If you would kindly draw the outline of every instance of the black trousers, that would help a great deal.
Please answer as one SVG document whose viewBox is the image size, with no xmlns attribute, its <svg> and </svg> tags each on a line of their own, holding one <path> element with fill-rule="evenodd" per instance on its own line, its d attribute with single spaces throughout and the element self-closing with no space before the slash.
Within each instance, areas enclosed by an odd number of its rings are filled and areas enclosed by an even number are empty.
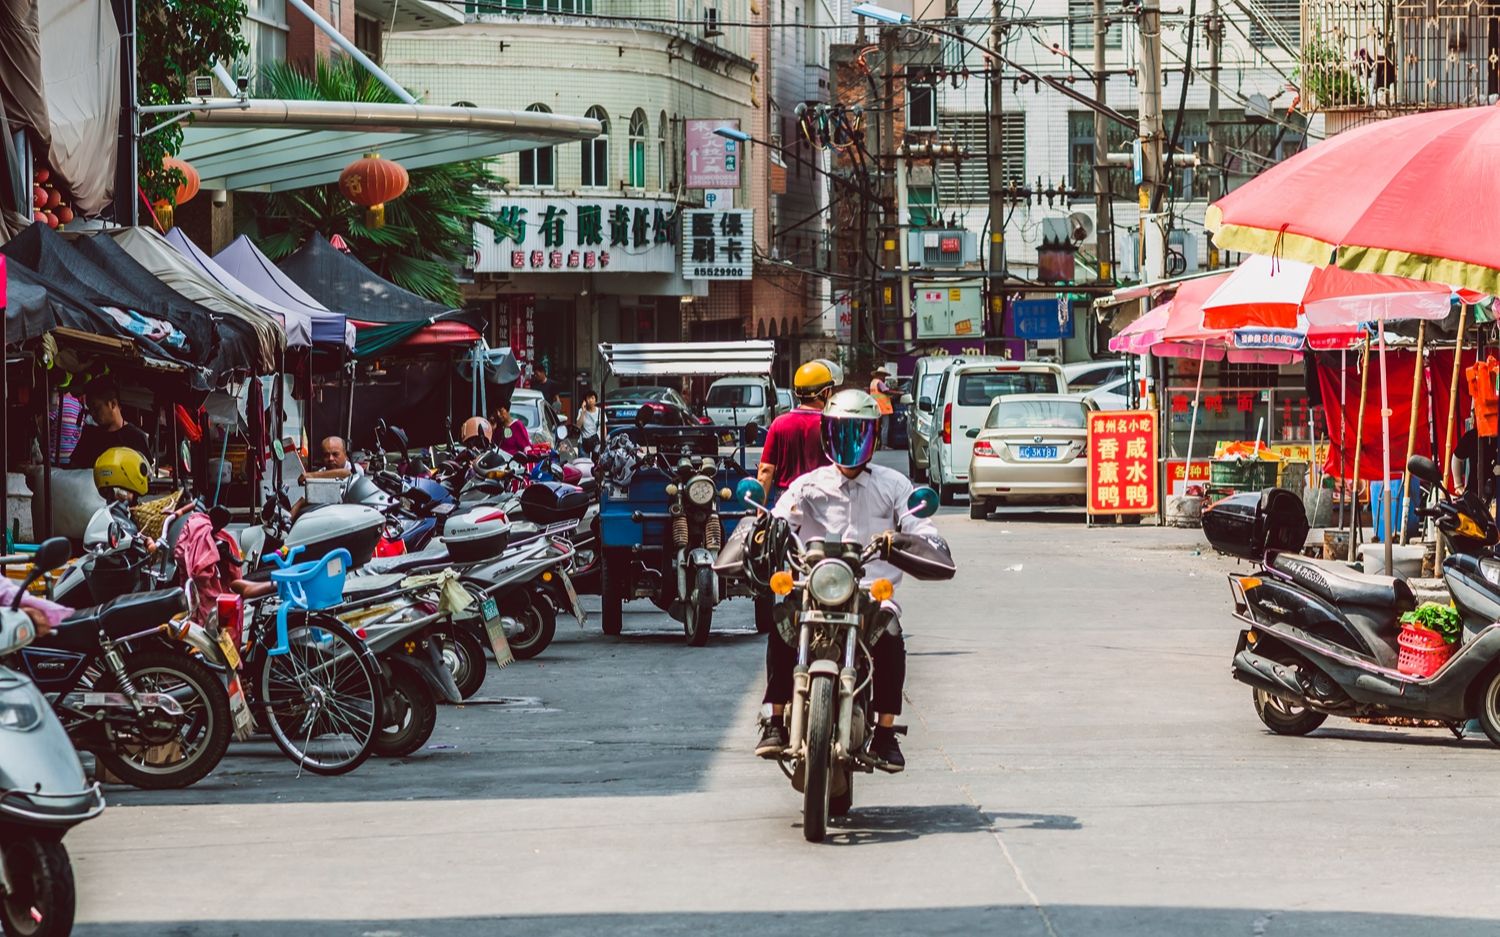
<svg viewBox="0 0 1500 937">
<path fill-rule="evenodd" d="M 886 631 L 870 650 L 874 665 L 874 679 L 872 689 L 872 703 L 875 713 L 898 715 L 902 712 L 902 697 L 906 672 L 906 654 L 903 637 L 898 626 Z M 774 628 L 768 636 L 767 657 L 767 688 L 763 703 L 784 704 L 790 702 L 793 692 L 793 674 L 797 661 L 797 650 L 783 640 Z"/>
</svg>

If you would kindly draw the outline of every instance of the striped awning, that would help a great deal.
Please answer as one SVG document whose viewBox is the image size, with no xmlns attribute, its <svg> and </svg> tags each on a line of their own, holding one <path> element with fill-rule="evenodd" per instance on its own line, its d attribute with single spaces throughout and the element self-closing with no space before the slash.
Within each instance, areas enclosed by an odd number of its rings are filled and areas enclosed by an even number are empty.
<svg viewBox="0 0 1500 937">
<path fill-rule="evenodd" d="M 716 376 L 769 374 L 775 357 L 775 345 L 772 341 L 750 340 L 734 342 L 642 343 L 627 344 L 600 343 L 599 352 L 613 374 L 620 376 Z"/>
</svg>

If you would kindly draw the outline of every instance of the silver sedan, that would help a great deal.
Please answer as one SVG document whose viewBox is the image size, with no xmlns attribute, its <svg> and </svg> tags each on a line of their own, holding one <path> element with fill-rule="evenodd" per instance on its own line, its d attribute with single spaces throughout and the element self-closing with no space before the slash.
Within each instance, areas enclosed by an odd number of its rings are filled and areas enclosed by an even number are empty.
<svg viewBox="0 0 1500 937">
<path fill-rule="evenodd" d="M 993 400 L 982 426 L 975 431 L 976 439 L 970 463 L 968 483 L 971 519 L 984 519 L 995 505 L 1014 500 L 1041 501 L 1079 501 L 1086 495 L 1087 451 L 1087 412 L 1098 409 L 1096 402 L 1078 394 L 1029 394 L 1000 397 Z"/>
</svg>

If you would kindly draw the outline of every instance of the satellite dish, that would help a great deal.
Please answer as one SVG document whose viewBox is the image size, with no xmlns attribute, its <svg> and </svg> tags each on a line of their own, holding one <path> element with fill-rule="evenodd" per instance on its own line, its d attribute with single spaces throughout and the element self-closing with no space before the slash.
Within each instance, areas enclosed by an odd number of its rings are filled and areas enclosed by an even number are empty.
<svg viewBox="0 0 1500 937">
<path fill-rule="evenodd" d="M 1265 95 L 1258 93 L 1252 93 L 1245 99 L 1245 115 L 1248 120 L 1266 120 L 1270 118 L 1272 113 L 1270 101 Z"/>
<path fill-rule="evenodd" d="M 1086 241 L 1093 233 L 1095 229 L 1094 222 L 1090 216 L 1082 212 L 1073 212 L 1068 217 L 1069 239 L 1076 244 Z"/>
</svg>

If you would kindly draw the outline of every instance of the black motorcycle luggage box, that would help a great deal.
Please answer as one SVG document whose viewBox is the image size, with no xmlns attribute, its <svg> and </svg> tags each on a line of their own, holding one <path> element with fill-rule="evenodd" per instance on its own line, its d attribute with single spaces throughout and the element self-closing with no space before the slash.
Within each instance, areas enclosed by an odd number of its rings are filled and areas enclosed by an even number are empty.
<svg viewBox="0 0 1500 937">
<path fill-rule="evenodd" d="M 1268 550 L 1300 552 L 1305 543 L 1309 528 L 1304 507 L 1297 495 L 1287 489 L 1273 488 L 1260 492 L 1246 492 L 1230 496 L 1215 503 L 1202 513 L 1202 526 L 1206 537 L 1217 552 L 1247 559 L 1261 559 Z"/>
<path fill-rule="evenodd" d="M 577 486 L 556 482 L 543 482 L 530 485 L 520 494 L 521 515 L 527 520 L 542 525 L 548 525 L 581 518 L 586 511 L 590 500 L 587 493 Z"/>
</svg>

